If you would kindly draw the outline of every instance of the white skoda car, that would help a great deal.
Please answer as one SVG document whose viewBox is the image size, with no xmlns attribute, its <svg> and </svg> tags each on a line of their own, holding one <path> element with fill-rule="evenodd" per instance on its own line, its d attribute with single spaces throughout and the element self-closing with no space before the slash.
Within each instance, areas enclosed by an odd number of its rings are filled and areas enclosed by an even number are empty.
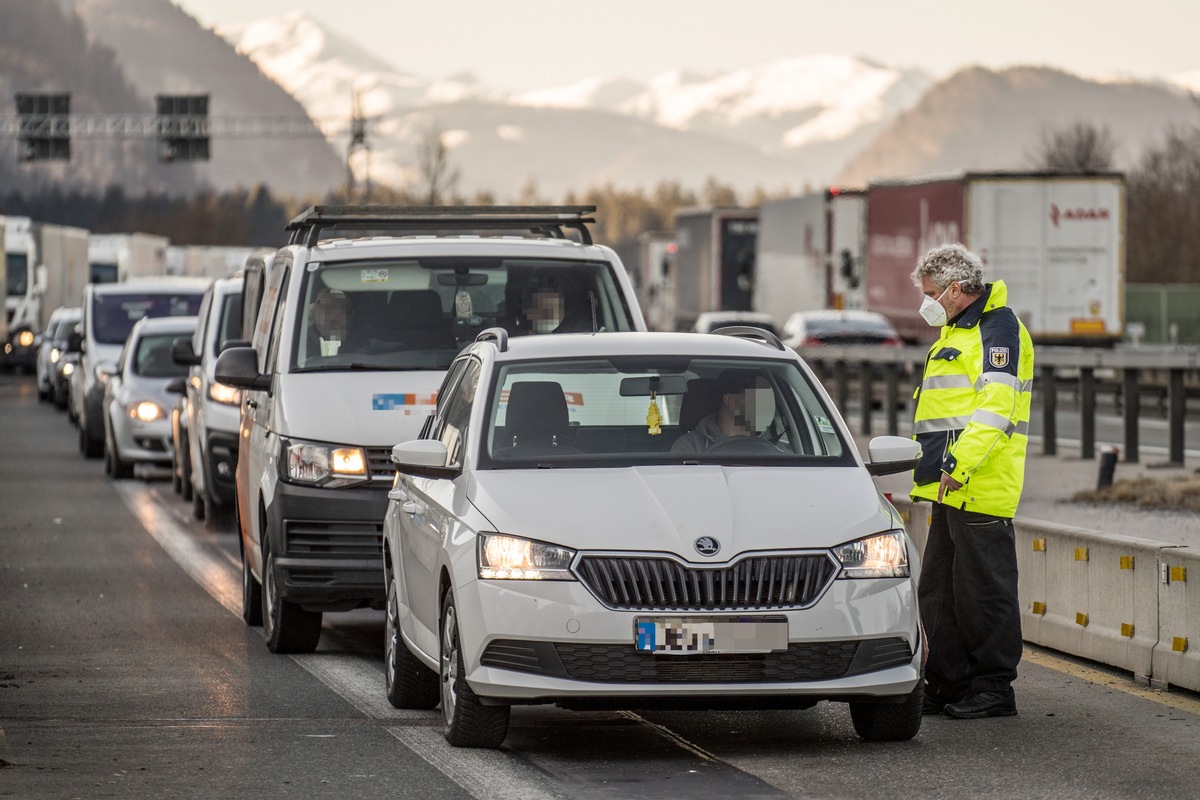
<svg viewBox="0 0 1200 800">
<path fill-rule="evenodd" d="M 567 708 L 806 708 L 821 700 L 847 701 L 856 731 L 866 739 L 909 739 L 921 723 L 923 645 L 916 598 L 917 554 L 897 513 L 870 477 L 913 468 L 920 447 L 912 440 L 880 436 L 869 445 L 872 463 L 865 465 L 829 398 L 800 357 L 763 330 L 728 328 L 723 334 L 625 333 L 509 338 L 501 329 L 486 331 L 453 362 L 421 438 L 393 448 L 397 470 L 385 521 L 385 577 L 387 588 L 386 690 L 395 707 L 442 708 L 447 740 L 461 746 L 499 746 L 506 734 L 511 705 L 553 702 Z"/>
</svg>

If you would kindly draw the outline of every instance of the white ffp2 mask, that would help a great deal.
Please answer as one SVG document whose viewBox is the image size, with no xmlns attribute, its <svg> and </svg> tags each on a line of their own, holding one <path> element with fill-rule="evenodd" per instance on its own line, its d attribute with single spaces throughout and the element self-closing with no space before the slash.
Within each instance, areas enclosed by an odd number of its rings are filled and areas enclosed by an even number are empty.
<svg viewBox="0 0 1200 800">
<path fill-rule="evenodd" d="M 947 321 L 947 314 L 945 309 L 939 301 L 951 287 L 948 286 L 937 299 L 933 299 L 928 296 L 924 296 L 919 311 L 922 318 L 932 327 L 940 327 L 945 325 Z"/>
</svg>

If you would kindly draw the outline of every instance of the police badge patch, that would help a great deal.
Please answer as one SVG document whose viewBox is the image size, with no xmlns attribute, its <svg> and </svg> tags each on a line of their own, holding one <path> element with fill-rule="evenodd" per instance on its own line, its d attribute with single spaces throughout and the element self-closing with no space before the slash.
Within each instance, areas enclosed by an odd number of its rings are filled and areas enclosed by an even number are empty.
<svg viewBox="0 0 1200 800">
<path fill-rule="evenodd" d="M 1005 368 L 1009 363 L 1010 349 L 1006 347 L 989 348 L 989 361 L 992 366 L 996 368 Z"/>
</svg>

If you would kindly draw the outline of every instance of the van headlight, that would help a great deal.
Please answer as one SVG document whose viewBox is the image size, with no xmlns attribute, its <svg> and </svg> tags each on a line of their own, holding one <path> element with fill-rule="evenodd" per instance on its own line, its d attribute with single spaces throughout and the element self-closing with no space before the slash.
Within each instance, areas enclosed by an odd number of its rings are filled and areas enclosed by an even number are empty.
<svg viewBox="0 0 1200 800">
<path fill-rule="evenodd" d="M 359 447 L 334 445 L 310 442 L 285 441 L 283 445 L 284 478 L 291 482 L 319 486 L 325 488 L 336 488 L 366 482 L 369 478 L 364 450 Z"/>
<path fill-rule="evenodd" d="M 237 406 L 241 401 L 241 393 L 240 389 L 215 381 L 210 385 L 208 394 L 211 400 L 221 404 Z"/>
<path fill-rule="evenodd" d="M 570 570 L 570 565 L 575 556 L 575 551 L 555 545 L 503 534 L 486 534 L 479 534 L 478 555 L 479 568 L 478 573 L 480 579 L 533 580 L 577 580 Z"/>
<path fill-rule="evenodd" d="M 870 578 L 909 577 L 910 573 L 906 547 L 903 531 L 896 530 L 870 536 L 832 548 L 832 552 L 843 567 L 838 578 Z"/>
</svg>

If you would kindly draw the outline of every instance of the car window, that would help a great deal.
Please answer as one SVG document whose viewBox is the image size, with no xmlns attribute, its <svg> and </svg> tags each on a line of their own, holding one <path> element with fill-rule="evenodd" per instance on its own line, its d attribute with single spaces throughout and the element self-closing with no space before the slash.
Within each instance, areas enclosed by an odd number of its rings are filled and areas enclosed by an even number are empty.
<svg viewBox="0 0 1200 800">
<path fill-rule="evenodd" d="M 446 400 L 444 410 L 435 426 L 436 438 L 446 446 L 449 464 L 461 464 L 465 445 L 468 440 L 468 430 L 480 374 L 480 364 L 473 359 L 468 361 L 463 371 L 461 379 Z"/>
<path fill-rule="evenodd" d="M 204 339 L 208 324 L 208 319 L 209 311 L 214 299 L 214 289 L 210 288 L 205 294 L 200 307 L 197 313 L 198 319 L 198 323 L 197 328 L 192 338 L 192 351 L 196 354 L 202 354 L 204 351 Z"/>
<path fill-rule="evenodd" d="M 93 295 L 91 312 L 92 316 L 92 333 L 97 342 L 104 344 L 122 344 L 137 321 L 146 317 L 193 316 L 197 314 L 202 298 L 203 292 L 181 292 L 165 291 L 140 293 L 97 293 Z"/>
<path fill-rule="evenodd" d="M 436 258 L 357 261 L 319 264 L 306 273 L 292 359 L 293 367 L 300 370 L 389 369 L 445 370 L 463 347 L 474 341 L 479 332 L 490 327 L 503 327 L 513 336 L 545 331 L 554 333 L 634 330 L 634 322 L 609 263 L 492 257 Z"/>
<path fill-rule="evenodd" d="M 187 375 L 188 366 L 177 364 L 171 356 L 172 343 L 182 334 L 173 334 L 148 334 L 139 337 L 134 345 L 132 369 L 133 374 L 149 378 L 172 378 Z"/>
<path fill-rule="evenodd" d="M 502 367 L 488 400 L 487 427 L 481 446 L 481 463 L 493 469 L 547 462 L 557 466 L 601 466 L 691 462 L 849 465 L 854 461 L 834 422 L 836 418 L 796 363 L 789 361 L 662 356 L 631 359 L 583 359 L 509 364 Z"/>
</svg>

